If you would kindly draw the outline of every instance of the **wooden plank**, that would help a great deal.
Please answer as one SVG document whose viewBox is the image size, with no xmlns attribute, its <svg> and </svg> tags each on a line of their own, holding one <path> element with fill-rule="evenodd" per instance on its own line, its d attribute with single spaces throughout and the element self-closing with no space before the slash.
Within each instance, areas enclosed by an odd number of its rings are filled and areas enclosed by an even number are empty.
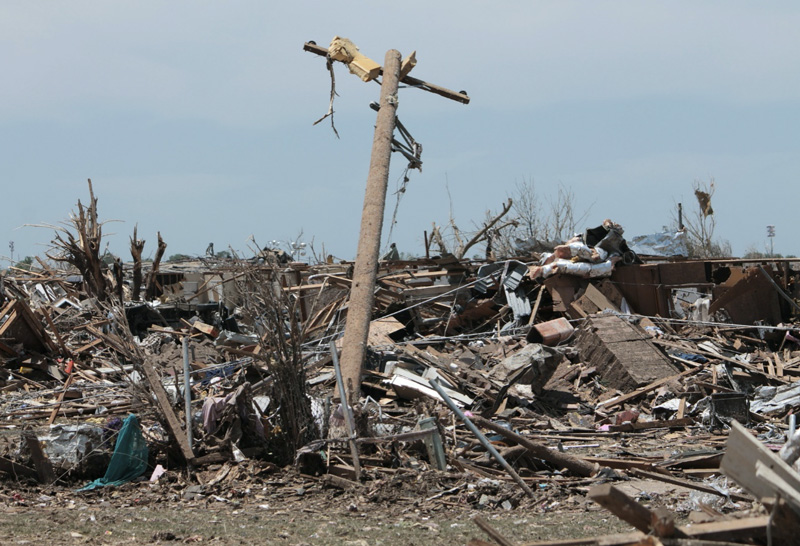
<svg viewBox="0 0 800 546">
<path fill-rule="evenodd" d="M 619 311 L 618 307 L 612 302 L 592 284 L 589 284 L 586 289 L 584 296 L 602 311 L 609 309 Z"/>
<path fill-rule="evenodd" d="M 501 546 L 516 546 L 516 543 L 505 537 L 495 529 L 481 516 L 475 516 L 473 520 L 479 528 L 480 528 L 498 544 Z"/>
<path fill-rule="evenodd" d="M 780 497 L 788 501 L 795 510 L 800 510 L 800 491 L 792 487 L 775 472 L 762 461 L 758 460 L 755 462 L 756 470 L 756 478 L 768 482 L 775 491 L 780 494 Z"/>
<path fill-rule="evenodd" d="M 597 405 L 607 409 L 615 407 L 630 401 L 640 396 L 656 389 L 669 382 L 683 378 L 698 372 L 705 367 L 699 367 L 690 369 L 675 375 L 657 380 L 632 392 L 599 404 Z"/>
<path fill-rule="evenodd" d="M 692 349 L 691 352 L 715 359 L 722 360 L 754 373 L 764 374 L 765 372 L 762 366 L 758 363 L 755 365 L 746 363 L 723 355 L 718 353 L 702 349 L 698 347 Z M 653 339 L 652 341 L 656 344 L 668 347 L 677 348 L 686 351 L 686 348 L 676 343 L 660 339 Z M 790 380 L 786 378 L 778 378 L 785 382 L 790 382 Z"/>
<path fill-rule="evenodd" d="M 699 491 L 706 493 L 723 497 L 729 497 L 735 501 L 752 502 L 752 498 L 734 493 L 724 494 L 713 488 L 690 480 L 678 478 L 671 475 L 658 473 L 634 468 L 630 472 L 638 477 L 648 479 L 656 480 L 675 485 Z"/>
<path fill-rule="evenodd" d="M 728 476 L 757 498 L 770 497 L 775 497 L 777 492 L 774 485 L 768 481 L 758 477 L 758 463 L 772 471 L 782 480 L 795 490 L 800 491 L 800 475 L 778 456 L 769 450 L 742 425 L 736 421 L 732 421 L 730 434 L 727 442 L 726 451 L 721 463 L 721 469 Z"/>
<path fill-rule="evenodd" d="M 522 543 L 520 546 L 624 546 L 641 544 L 639 543 L 648 536 L 644 533 L 637 531 L 636 532 L 613 534 L 600 537 L 593 537 L 574 539 L 553 540 Z"/>
<path fill-rule="evenodd" d="M 534 456 L 550 463 L 559 468 L 566 468 L 571 472 L 584 477 L 590 477 L 596 474 L 600 470 L 600 466 L 574 456 L 556 450 L 552 450 L 543 445 L 534 442 L 504 427 L 477 415 L 473 415 L 471 418 L 478 426 L 489 429 L 505 438 L 518 444 L 524 447 Z"/>
<path fill-rule="evenodd" d="M 102 339 L 97 338 L 92 341 L 86 344 L 75 350 L 75 354 L 79 354 L 88 350 L 102 343 Z"/>
<path fill-rule="evenodd" d="M 8 313 L 0 313 L 0 318 L 8 314 L 8 318 L 0 327 L 0 337 L 2 337 L 12 326 L 17 321 L 19 316 L 15 310 Z M 9 306 L 6 306 L 3 311 L 7 310 Z"/>
<path fill-rule="evenodd" d="M 57 398 L 57 402 L 50 414 L 47 424 L 52 425 L 57 417 L 61 407 L 64 398 L 75 377 L 73 371 L 70 372 L 64 384 L 63 389 L 59 394 Z"/>
<path fill-rule="evenodd" d="M 666 420 L 648 421 L 630 423 L 625 423 L 621 425 L 613 425 L 609 426 L 609 431 L 614 432 L 628 432 L 658 428 L 684 427 L 694 424 L 694 419 L 690 417 L 686 418 Z"/>
<path fill-rule="evenodd" d="M 209 336 L 216 338 L 219 334 L 219 330 L 215 327 L 198 320 L 191 323 L 192 328 Z"/>
<path fill-rule="evenodd" d="M 588 462 L 596 463 L 602 466 L 606 466 L 613 469 L 623 470 L 640 469 L 666 475 L 669 475 L 669 471 L 657 466 L 654 462 L 650 462 L 643 460 L 619 459 L 596 457 L 585 457 L 584 460 Z"/>
<path fill-rule="evenodd" d="M 149 361 L 145 360 L 142 365 L 146 377 L 152 391 L 155 396 L 162 413 L 167 421 L 167 425 L 173 437 L 177 443 L 187 463 L 192 463 L 195 458 L 191 447 L 188 443 L 187 436 L 181 425 L 180 421 L 175 414 L 159 377 Z"/>
<path fill-rule="evenodd" d="M 768 356 L 766 357 L 767 363 L 767 367 L 769 376 L 773 377 L 777 377 L 776 371 L 772 361 Z"/>
<path fill-rule="evenodd" d="M 687 536 L 679 529 L 674 527 L 674 522 L 670 525 L 664 521 L 664 516 L 643 506 L 611 484 L 602 484 L 589 490 L 587 497 L 603 507 L 622 520 L 630 524 L 636 529 L 645 533 L 655 532 L 659 536 L 676 536 L 683 537 Z"/>
<path fill-rule="evenodd" d="M 677 528 L 687 537 L 709 540 L 717 540 L 721 541 L 728 540 L 735 541 L 741 543 L 743 538 L 758 540 L 763 540 L 766 536 L 766 530 L 769 524 L 770 516 L 760 516 L 733 520 L 726 520 L 694 524 Z"/>
<path fill-rule="evenodd" d="M 389 280 L 418 279 L 416 278 L 434 278 L 449 275 L 450 273 L 446 270 L 438 270 L 434 271 L 426 271 L 418 272 L 406 271 L 381 277 L 377 279 L 378 281 Z"/>
<path fill-rule="evenodd" d="M 545 289 L 543 285 L 539 289 L 528 323 L 528 325 L 533 325 L 537 315 L 542 300 L 542 296 Z"/>
<path fill-rule="evenodd" d="M 52 318 L 49 313 L 46 309 L 43 308 L 39 310 L 43 316 L 53 332 L 53 333 L 56 338 L 58 345 L 61 349 L 63 355 L 71 358 L 74 356 L 71 352 L 66 346 L 63 339 L 60 334 Z"/>
</svg>

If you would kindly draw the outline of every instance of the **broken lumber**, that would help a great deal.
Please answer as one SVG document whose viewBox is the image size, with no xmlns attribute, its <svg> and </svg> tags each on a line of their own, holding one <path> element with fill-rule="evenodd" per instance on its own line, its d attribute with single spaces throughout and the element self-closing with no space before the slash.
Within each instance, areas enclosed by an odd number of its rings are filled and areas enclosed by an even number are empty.
<svg viewBox="0 0 800 546">
<path fill-rule="evenodd" d="M 495 529 L 481 516 L 476 516 L 473 520 L 476 524 L 479 527 L 491 538 L 501 546 L 517 546 L 514 542 L 506 538 Z"/>
<path fill-rule="evenodd" d="M 170 403 L 169 399 L 158 375 L 149 361 L 143 360 L 142 367 L 151 389 L 156 398 L 159 407 L 167 422 L 167 426 L 171 435 L 176 442 L 186 462 L 190 464 L 194 461 L 195 457 L 191 447 L 188 442 L 187 436 L 181 425 L 180 421 L 176 415 Z"/>
<path fill-rule="evenodd" d="M 726 446 L 726 451 L 721 463 L 721 470 L 745 489 L 757 498 L 775 497 L 777 492 L 774 483 L 758 476 L 759 464 L 770 470 L 779 478 L 796 491 L 800 491 L 800 475 L 790 466 L 767 448 L 742 425 L 734 420 L 731 424 L 731 430 Z"/>
<path fill-rule="evenodd" d="M 622 491 L 611 484 L 604 484 L 593 487 L 586 496 L 635 528 L 645 533 L 655 532 L 657 536 L 675 536 L 683 537 L 687 536 L 681 530 L 674 527 L 674 521 L 670 524 L 664 521 L 664 516 L 648 509 L 631 498 Z"/>
<path fill-rule="evenodd" d="M 488 429 L 526 448 L 533 456 L 546 461 L 559 468 L 565 468 L 579 476 L 590 477 L 596 474 L 600 469 L 600 465 L 586 461 L 570 455 L 550 449 L 544 446 L 535 443 L 517 434 L 512 431 L 482 417 L 473 414 L 472 419 L 477 425 Z"/>
</svg>

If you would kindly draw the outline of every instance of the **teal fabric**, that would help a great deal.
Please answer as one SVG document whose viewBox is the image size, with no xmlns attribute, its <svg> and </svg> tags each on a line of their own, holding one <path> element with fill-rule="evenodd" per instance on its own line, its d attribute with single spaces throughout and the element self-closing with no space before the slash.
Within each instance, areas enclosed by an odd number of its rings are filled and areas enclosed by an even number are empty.
<svg viewBox="0 0 800 546">
<path fill-rule="evenodd" d="M 128 482 L 142 475 L 147 468 L 149 451 L 145 440 L 142 434 L 138 419 L 135 415 L 130 414 L 125 420 L 117 437 L 114 452 L 104 477 L 97 479 L 77 491 L 85 491 L 106 486 L 117 486 Z"/>
</svg>

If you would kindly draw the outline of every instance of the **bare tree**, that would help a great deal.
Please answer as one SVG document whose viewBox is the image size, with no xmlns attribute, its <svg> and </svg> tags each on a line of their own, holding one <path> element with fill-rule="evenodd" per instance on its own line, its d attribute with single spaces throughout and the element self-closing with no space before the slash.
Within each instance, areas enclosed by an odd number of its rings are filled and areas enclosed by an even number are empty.
<svg viewBox="0 0 800 546">
<path fill-rule="evenodd" d="M 142 254 L 146 240 L 140 240 L 137 235 L 138 223 L 134 228 L 132 237 L 130 239 L 130 251 L 134 262 L 133 271 L 133 282 L 132 301 L 139 301 L 141 287 L 143 282 L 142 265 Z"/>
<path fill-rule="evenodd" d="M 712 205 L 712 198 L 716 190 L 715 181 L 712 176 L 707 182 L 695 180 L 693 184 L 693 189 L 697 202 L 698 207 L 683 218 L 683 228 L 685 232 L 690 257 L 699 258 L 726 257 L 732 255 L 731 244 L 726 240 L 715 238 L 716 219 Z M 674 224 L 680 229 L 679 221 L 674 218 Z"/>
<path fill-rule="evenodd" d="M 100 251 L 102 244 L 102 223 L 98 221 L 97 206 L 97 199 L 94 195 L 91 180 L 88 181 L 90 199 L 88 207 L 84 207 L 79 199 L 77 206 L 79 212 L 71 215 L 69 227 L 52 226 L 57 230 L 53 242 L 53 246 L 50 252 L 46 253 L 47 257 L 57 262 L 65 262 L 75 267 L 82 275 L 87 292 L 101 301 L 106 301 L 115 293 L 113 277 L 106 275 L 108 268 L 101 258 Z M 68 228 L 72 227 L 73 231 Z"/>
<path fill-rule="evenodd" d="M 488 210 L 484 222 L 472 231 L 465 233 L 460 230 L 454 218 L 451 205 L 449 226 L 444 228 L 434 223 L 431 238 L 432 244 L 436 245 L 443 254 L 449 252 L 459 258 L 463 258 L 468 250 L 481 243 L 485 243 L 485 253 L 488 260 L 516 255 L 521 242 L 526 249 L 541 247 L 541 250 L 549 249 L 572 237 L 579 225 L 583 223 L 588 215 L 588 210 L 579 213 L 576 206 L 577 197 L 572 189 L 560 183 L 555 195 L 544 197 L 539 195 L 532 179 L 516 184 L 513 194 L 502 207 L 499 212 Z"/>
<path fill-rule="evenodd" d="M 510 197 L 499 213 L 494 214 L 487 212 L 487 219 L 482 226 L 475 231 L 468 234 L 463 234 L 456 223 L 451 212 L 450 225 L 450 236 L 453 245 L 446 244 L 441 228 L 434 223 L 432 233 L 432 239 L 443 253 L 448 253 L 448 246 L 453 250 L 449 252 L 461 260 L 472 247 L 486 241 L 491 248 L 491 239 L 504 229 L 517 224 L 514 220 L 503 223 L 498 223 L 512 208 L 513 202 Z"/>
<path fill-rule="evenodd" d="M 240 306 L 246 322 L 258 325 L 263 350 L 259 356 L 267 362 L 270 375 L 271 398 L 277 413 L 278 426 L 274 431 L 271 448 L 277 460 L 282 464 L 291 463 L 298 449 L 319 436 L 311 410 L 311 403 L 306 394 L 306 375 L 303 360 L 302 345 L 305 335 L 299 314 L 296 298 L 292 299 L 283 291 L 273 269 L 243 263 L 236 282 L 241 301 Z"/>
<path fill-rule="evenodd" d="M 516 184 L 513 196 L 514 204 L 511 217 L 515 223 L 514 229 L 503 232 L 493 241 L 495 253 L 504 256 L 510 256 L 517 253 L 516 249 L 521 246 L 537 250 L 547 250 L 571 237 L 586 220 L 589 210 L 578 212 L 576 205 L 576 195 L 572 189 L 560 183 L 555 195 L 543 197 L 538 193 L 533 178 Z"/>
</svg>

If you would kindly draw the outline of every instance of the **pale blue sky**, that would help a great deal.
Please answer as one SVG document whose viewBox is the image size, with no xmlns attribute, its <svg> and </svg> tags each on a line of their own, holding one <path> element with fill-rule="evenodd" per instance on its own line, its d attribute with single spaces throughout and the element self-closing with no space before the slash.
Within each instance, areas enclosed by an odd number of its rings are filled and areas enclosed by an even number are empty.
<svg viewBox="0 0 800 546">
<path fill-rule="evenodd" d="M 327 109 L 329 82 L 323 59 L 301 50 L 307 39 L 326 46 L 335 34 L 351 38 L 365 54 L 382 63 L 387 48 L 418 53 L 414 77 L 471 94 L 472 104 L 466 106 L 414 89 L 401 90 L 398 116 L 424 148 L 422 173 L 413 172 L 399 210 L 393 238 L 402 252 L 423 253 L 422 234 L 433 222 L 446 223 L 451 209 L 463 229 L 500 205 L 519 181 L 533 179 L 541 195 L 553 194 L 559 182 L 573 189 L 591 227 L 608 217 L 624 226 L 628 236 L 656 231 L 669 222 L 675 201 L 693 207 L 692 181 L 716 178 L 717 234 L 731 241 L 735 253 L 766 245 L 766 224 L 776 224 L 775 252 L 799 254 L 795 183 L 800 167 L 800 6 L 795 2 L 496 1 L 275 3 L 248 1 L 181 1 L 50 2 L 8 0 L 0 4 L 0 181 L 0 255 L 8 256 L 8 241 L 15 241 L 15 256 L 43 254 L 52 230 L 19 226 L 64 221 L 79 199 L 88 201 L 86 178 L 93 178 L 101 219 L 121 221 L 106 225 L 111 251 L 128 258 L 128 239 L 136 222 L 151 254 L 159 229 L 168 244 L 167 253 L 202 254 L 209 242 L 246 252 L 251 234 L 262 245 L 273 239 L 288 240 L 300 233 L 339 258 L 354 258 L 375 117 L 367 104 L 378 97 L 378 85 L 364 83 L 337 65 L 336 139 L 326 122 L 311 126 Z M 395 153 L 389 185 L 387 222 L 405 162 Z"/>
</svg>

